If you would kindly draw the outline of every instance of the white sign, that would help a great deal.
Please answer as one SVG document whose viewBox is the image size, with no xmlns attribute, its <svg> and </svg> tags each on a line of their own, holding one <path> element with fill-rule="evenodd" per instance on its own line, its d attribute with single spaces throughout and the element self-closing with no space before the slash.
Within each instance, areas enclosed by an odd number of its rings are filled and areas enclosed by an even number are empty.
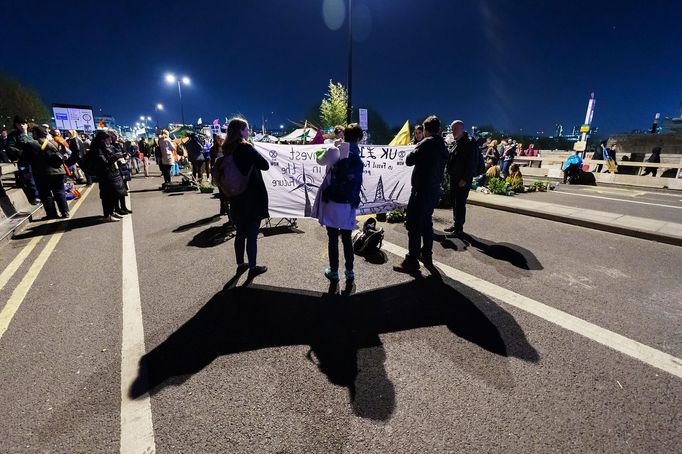
<svg viewBox="0 0 682 454">
<path fill-rule="evenodd" d="M 364 132 L 368 130 L 368 113 L 367 109 L 364 109 L 360 108 L 359 111 L 359 124 L 361 128 Z"/>
<path fill-rule="evenodd" d="M 86 107 L 53 106 L 53 114 L 56 127 L 61 130 L 75 130 L 89 132 L 93 132 L 95 128 L 93 113 L 91 108 Z"/>
<path fill-rule="evenodd" d="M 292 218 L 311 217 L 312 208 L 318 189 L 326 175 L 327 168 L 316 163 L 316 152 L 333 145 L 287 145 L 255 143 L 255 147 L 270 164 L 270 168 L 263 175 L 269 198 L 269 212 L 272 217 L 283 218 Z M 363 182 L 361 196 L 361 203 L 357 210 L 357 215 L 382 213 L 406 206 L 410 195 L 411 185 L 410 179 L 413 168 L 405 166 L 405 157 L 415 146 L 403 146 L 395 147 L 385 146 L 363 145 L 361 149 L 361 158 L 364 164 Z"/>
<path fill-rule="evenodd" d="M 586 150 L 587 142 L 585 141 L 578 141 L 574 143 L 573 150 L 575 151 L 579 151 L 581 152 Z"/>
</svg>

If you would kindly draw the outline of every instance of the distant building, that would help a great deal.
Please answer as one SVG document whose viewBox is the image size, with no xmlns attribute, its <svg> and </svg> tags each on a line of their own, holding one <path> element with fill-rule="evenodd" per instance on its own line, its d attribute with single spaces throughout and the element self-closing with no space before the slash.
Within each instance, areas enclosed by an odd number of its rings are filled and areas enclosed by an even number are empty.
<svg viewBox="0 0 682 454">
<path fill-rule="evenodd" d="M 661 128 L 661 132 L 666 133 L 682 133 L 682 102 L 680 102 L 680 110 L 679 117 L 674 118 L 666 117 L 662 120 Z"/>
</svg>

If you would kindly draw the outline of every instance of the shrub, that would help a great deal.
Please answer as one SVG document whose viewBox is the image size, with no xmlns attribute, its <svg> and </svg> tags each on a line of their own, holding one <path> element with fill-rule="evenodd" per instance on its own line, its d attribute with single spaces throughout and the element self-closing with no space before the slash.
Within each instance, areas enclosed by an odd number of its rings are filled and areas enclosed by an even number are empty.
<svg viewBox="0 0 682 454">
<path fill-rule="evenodd" d="M 490 178 L 488 181 L 488 187 L 489 191 L 493 194 L 502 195 L 507 195 L 509 191 L 508 184 L 504 181 L 498 178 Z"/>
<path fill-rule="evenodd" d="M 406 211 L 403 209 L 397 209 L 399 210 L 394 210 L 390 211 L 387 215 L 387 222 L 392 223 L 397 223 L 404 222 L 406 219 Z"/>
</svg>

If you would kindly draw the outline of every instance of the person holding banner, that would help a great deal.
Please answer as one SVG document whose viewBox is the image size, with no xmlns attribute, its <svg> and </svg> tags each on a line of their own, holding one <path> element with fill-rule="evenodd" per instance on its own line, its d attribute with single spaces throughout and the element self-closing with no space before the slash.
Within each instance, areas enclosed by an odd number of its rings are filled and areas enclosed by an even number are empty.
<svg viewBox="0 0 682 454">
<path fill-rule="evenodd" d="M 364 166 L 360 157 L 360 149 L 358 143 L 363 138 L 363 131 L 356 122 L 347 126 L 342 134 L 346 141 L 339 143 L 337 147 L 330 147 L 317 157 L 317 163 L 327 167 L 327 172 L 317 194 L 312 210 L 312 215 L 327 229 L 328 241 L 329 266 L 325 271 L 325 276 L 331 281 L 339 281 L 339 260 L 338 239 L 340 235 L 343 245 L 345 264 L 345 278 L 352 281 L 355 277 L 353 266 L 354 260 L 354 254 L 351 234 L 356 224 L 356 210 L 360 203 L 360 192 L 362 184 Z"/>
<path fill-rule="evenodd" d="M 236 227 L 235 249 L 237 268 L 238 272 L 249 271 L 249 279 L 267 271 L 267 267 L 257 265 L 257 238 L 260 228 L 261 219 L 269 218 L 268 203 L 268 194 L 261 172 L 269 169 L 269 162 L 260 155 L 249 141 L 249 124 L 241 118 L 234 118 L 229 122 L 226 139 L 222 149 L 225 157 L 233 154 L 233 161 L 240 173 L 248 179 L 245 191 L 230 199 L 230 218 Z M 248 259 L 248 265 L 244 261 L 245 249 Z"/>
<path fill-rule="evenodd" d="M 430 116 L 423 123 L 426 138 L 419 143 L 413 152 L 406 157 L 405 162 L 406 166 L 414 166 L 411 178 L 412 189 L 408 203 L 406 225 L 408 232 L 408 253 L 403 261 L 398 265 L 393 270 L 410 274 L 418 272 L 420 267 L 419 261 L 429 268 L 433 267 L 432 257 L 433 235 L 432 215 L 440 197 L 440 187 L 448 157 L 448 151 L 441 133 L 441 121 L 435 116 Z"/>
</svg>

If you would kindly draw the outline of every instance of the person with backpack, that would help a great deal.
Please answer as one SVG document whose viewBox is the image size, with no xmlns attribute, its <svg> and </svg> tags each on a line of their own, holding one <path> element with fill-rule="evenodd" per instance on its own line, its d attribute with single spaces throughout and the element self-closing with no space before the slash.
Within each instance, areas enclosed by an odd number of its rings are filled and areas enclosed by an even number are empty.
<svg viewBox="0 0 682 454">
<path fill-rule="evenodd" d="M 69 217 L 69 210 L 65 195 L 65 188 L 66 174 L 64 165 L 67 155 L 66 149 L 62 144 L 48 138 L 48 132 L 43 126 L 34 126 L 32 130 L 34 141 L 29 142 L 25 151 L 30 160 L 33 173 L 44 208 L 47 219 L 59 219 L 55 206 L 55 202 L 63 219 Z"/>
<path fill-rule="evenodd" d="M 236 227 L 235 248 L 237 271 L 242 273 L 248 269 L 250 279 L 267 271 L 267 267 L 257 265 L 257 238 L 260 228 L 260 224 L 263 219 L 269 218 L 268 205 L 268 195 L 261 172 L 269 169 L 269 162 L 260 155 L 248 140 L 250 132 L 248 123 L 244 119 L 238 118 L 233 118 L 228 125 L 226 141 L 223 146 L 223 156 L 216 161 L 217 172 L 221 174 L 219 181 L 224 194 L 230 201 L 230 218 Z M 245 249 L 248 259 L 248 263 L 244 262 Z"/>
<path fill-rule="evenodd" d="M 199 142 L 195 133 L 190 133 L 188 136 L 188 142 L 184 145 L 188 155 L 188 159 L 192 168 L 192 176 L 195 180 L 202 181 L 204 161 L 203 147 Z"/>
<path fill-rule="evenodd" d="M 175 162 L 175 158 L 174 158 L 176 147 L 174 143 L 170 139 L 168 130 L 163 129 L 160 133 L 158 139 L 158 156 L 157 161 L 164 179 L 164 185 L 171 183 L 171 170 Z"/>
<path fill-rule="evenodd" d="M 364 166 L 360 157 L 360 149 L 358 143 L 363 138 L 363 132 L 359 124 L 355 123 L 347 126 L 344 131 L 345 142 L 339 143 L 337 147 L 330 147 L 317 157 L 317 163 L 327 167 L 327 172 L 317 194 L 312 210 L 312 215 L 327 229 L 328 239 L 329 266 L 323 274 L 331 281 L 339 281 L 339 260 L 338 239 L 340 235 L 344 249 L 345 267 L 345 278 L 352 281 L 355 277 L 353 266 L 354 254 L 351 234 L 356 224 L 356 210 L 359 205 Z"/>
<path fill-rule="evenodd" d="M 102 205 L 104 222 L 114 222 L 119 221 L 122 217 L 115 214 L 116 205 L 118 198 L 126 194 L 125 188 L 122 176 L 116 166 L 116 162 L 119 158 L 115 154 L 112 149 L 112 137 L 106 130 L 99 130 L 92 142 L 90 148 L 86 156 L 88 171 L 97 177 Z"/>
<path fill-rule="evenodd" d="M 419 259 L 428 267 L 433 267 L 432 257 L 433 235 L 432 214 L 441 194 L 440 188 L 448 155 L 448 150 L 441 134 L 441 122 L 435 115 L 427 118 L 423 123 L 426 136 L 406 158 L 404 163 L 408 166 L 414 166 L 411 178 L 411 193 L 408 203 L 406 225 L 408 232 L 408 253 L 402 262 L 398 265 L 393 267 L 395 271 L 411 274 L 418 272 L 420 267 Z"/>
</svg>

